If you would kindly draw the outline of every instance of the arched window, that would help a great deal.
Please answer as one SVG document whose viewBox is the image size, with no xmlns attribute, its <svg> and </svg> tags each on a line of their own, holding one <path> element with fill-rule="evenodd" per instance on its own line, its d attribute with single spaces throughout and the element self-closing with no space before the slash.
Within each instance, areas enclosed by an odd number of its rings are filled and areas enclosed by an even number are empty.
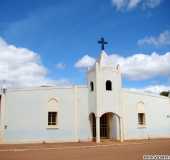
<svg viewBox="0 0 170 160">
<path fill-rule="evenodd" d="M 109 80 L 107 80 L 106 83 L 106 90 L 111 91 L 112 89 L 112 82 Z"/>
<path fill-rule="evenodd" d="M 90 90 L 93 91 L 94 91 L 94 84 L 91 80 L 90 85 Z"/>
<path fill-rule="evenodd" d="M 58 126 L 58 102 L 55 98 L 51 98 L 48 102 L 48 127 L 52 127 L 53 128 Z"/>
</svg>

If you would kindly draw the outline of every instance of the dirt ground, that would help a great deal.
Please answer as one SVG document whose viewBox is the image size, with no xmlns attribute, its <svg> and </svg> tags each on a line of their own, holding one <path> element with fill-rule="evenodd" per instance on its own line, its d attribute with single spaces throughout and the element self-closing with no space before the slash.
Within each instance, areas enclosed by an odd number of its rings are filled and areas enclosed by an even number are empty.
<svg viewBox="0 0 170 160">
<path fill-rule="evenodd" d="M 170 139 L 164 139 L 160 140 L 155 140 L 133 141 L 128 141 L 121 143 L 119 142 L 105 141 L 100 144 L 97 144 L 93 142 L 75 143 L 67 143 L 47 144 L 39 144 L 5 145 L 0 145 L 0 160 L 141 160 L 143 159 L 143 155 L 154 154 L 161 154 L 170 155 Z"/>
</svg>

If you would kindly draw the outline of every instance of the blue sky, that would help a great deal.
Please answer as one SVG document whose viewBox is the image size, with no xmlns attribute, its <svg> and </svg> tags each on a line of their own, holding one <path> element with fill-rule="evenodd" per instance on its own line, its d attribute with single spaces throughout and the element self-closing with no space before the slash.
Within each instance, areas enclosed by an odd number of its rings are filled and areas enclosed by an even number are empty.
<svg viewBox="0 0 170 160">
<path fill-rule="evenodd" d="M 74 64 L 85 55 L 95 58 L 99 57 L 100 47 L 97 43 L 97 41 L 102 35 L 109 43 L 106 48 L 106 52 L 110 55 L 115 54 L 126 58 L 141 53 L 147 55 L 151 55 L 154 51 L 160 56 L 165 54 L 170 51 L 170 45 L 169 40 L 170 32 L 170 1 L 166 0 L 155 0 L 158 4 L 154 4 L 153 0 L 125 0 L 121 1 L 117 0 L 106 0 L 102 1 L 96 0 L 68 0 L 22 0 L 0 0 L 0 37 L 7 43 L 18 47 L 26 48 L 40 55 L 41 63 L 48 71 L 47 77 L 54 80 L 65 79 L 74 84 L 85 84 L 85 72 L 80 68 L 76 68 Z M 159 73 L 151 77 L 144 79 L 133 80 L 128 78 L 124 79 L 124 86 L 132 88 L 143 88 L 150 85 L 164 85 L 170 86 L 169 74 L 170 75 L 168 68 L 165 73 L 159 74 Z M 166 39 L 163 42 L 158 40 L 161 34 L 167 33 Z M 133 6 L 129 7 L 131 2 L 134 2 Z M 155 42 L 156 39 L 160 45 Z M 138 43 L 141 39 L 141 44 Z"/>
</svg>

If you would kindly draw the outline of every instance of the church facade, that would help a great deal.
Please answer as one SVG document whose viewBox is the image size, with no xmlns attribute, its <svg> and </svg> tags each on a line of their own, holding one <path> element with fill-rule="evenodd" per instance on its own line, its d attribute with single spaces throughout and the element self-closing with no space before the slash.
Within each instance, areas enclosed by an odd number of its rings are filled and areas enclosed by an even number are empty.
<svg viewBox="0 0 170 160">
<path fill-rule="evenodd" d="M 92 68 L 87 71 L 87 86 L 69 86 L 63 87 L 47 86 L 17 89 L 2 89 L 0 95 L 0 143 L 22 143 L 57 142 L 69 142 L 90 141 L 95 140 L 98 144 L 102 138 L 107 139 L 119 140 L 119 141 L 139 139 L 166 138 L 170 138 L 170 97 L 166 97 L 152 94 L 134 91 L 122 88 L 122 81 L 121 70 L 118 64 L 115 68 L 111 65 L 105 64 L 105 58 L 107 55 L 103 50 L 101 55 Z"/>
</svg>

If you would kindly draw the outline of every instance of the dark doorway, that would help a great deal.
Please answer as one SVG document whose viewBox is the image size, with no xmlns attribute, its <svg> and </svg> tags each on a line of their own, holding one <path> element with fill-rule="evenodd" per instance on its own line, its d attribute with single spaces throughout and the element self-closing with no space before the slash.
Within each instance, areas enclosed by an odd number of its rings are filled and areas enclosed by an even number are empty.
<svg viewBox="0 0 170 160">
<path fill-rule="evenodd" d="M 91 129 L 92 133 L 93 140 L 95 140 L 96 136 L 96 118 L 94 113 L 91 113 L 90 116 Z"/>
<path fill-rule="evenodd" d="M 106 139 L 104 138 L 109 138 L 110 137 L 110 133 L 109 118 L 109 114 L 105 114 L 101 116 L 100 121 L 100 137 Z"/>
</svg>

